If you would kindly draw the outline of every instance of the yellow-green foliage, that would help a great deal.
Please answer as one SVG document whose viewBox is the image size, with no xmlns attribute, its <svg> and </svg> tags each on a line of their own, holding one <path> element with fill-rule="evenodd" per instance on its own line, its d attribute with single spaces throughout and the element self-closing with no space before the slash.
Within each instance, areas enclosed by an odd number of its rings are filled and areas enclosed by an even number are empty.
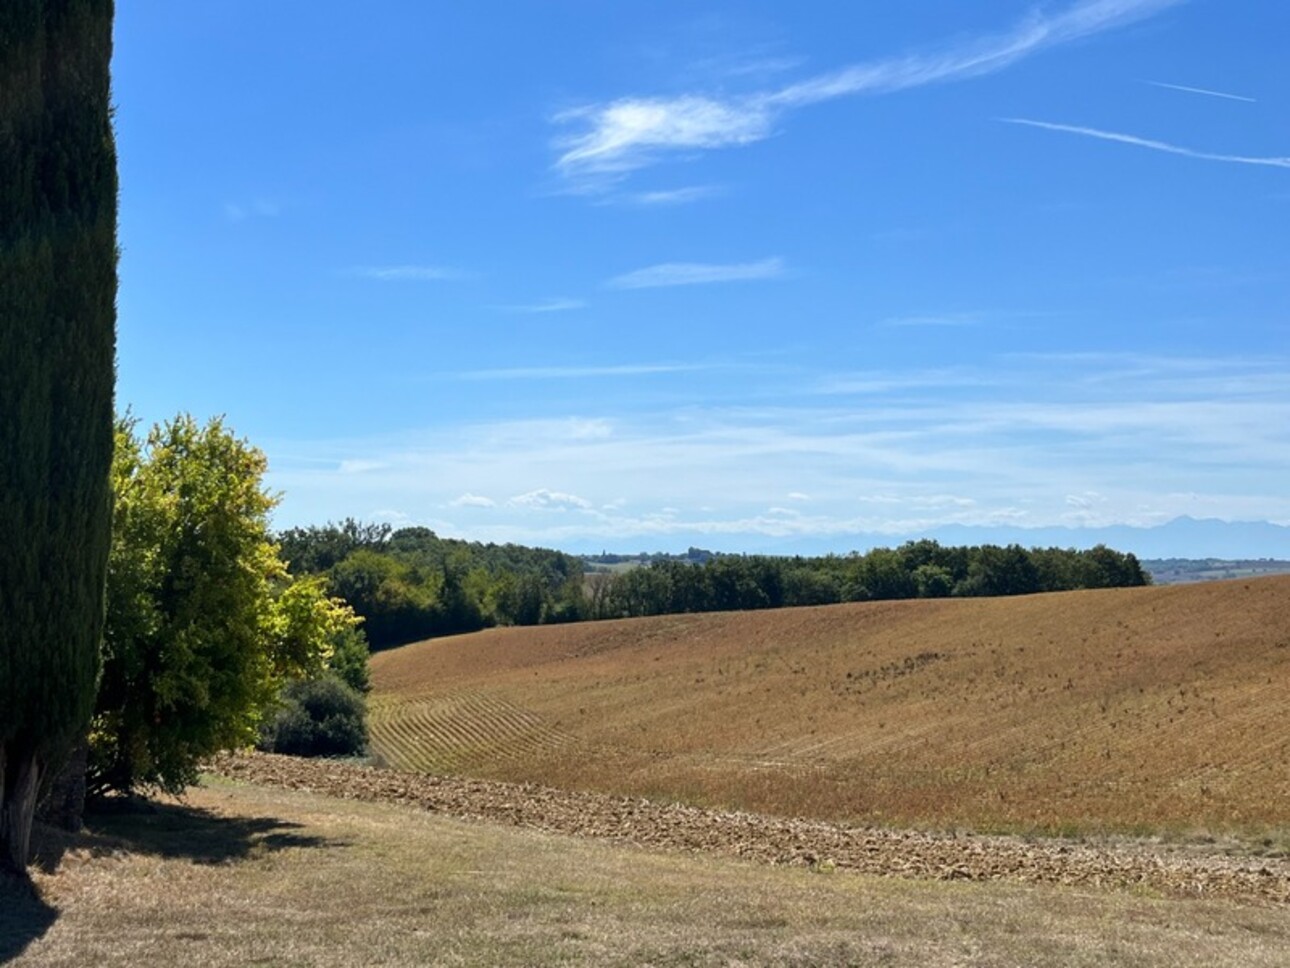
<svg viewBox="0 0 1290 968">
<path fill-rule="evenodd" d="M 325 595 L 320 580 L 292 581 L 270 537 L 268 517 L 276 499 L 264 489 L 265 457 L 216 419 L 202 427 L 188 415 L 157 426 L 141 441 L 128 421 L 118 423 L 114 479 L 116 510 L 108 580 L 108 610 L 103 675 L 91 737 L 91 791 L 126 790 L 142 785 L 176 791 L 194 781 L 199 760 L 218 750 L 253 744 L 259 722 L 287 678 L 315 673 L 327 662 L 333 638 L 358 622 L 346 605 Z"/>
</svg>

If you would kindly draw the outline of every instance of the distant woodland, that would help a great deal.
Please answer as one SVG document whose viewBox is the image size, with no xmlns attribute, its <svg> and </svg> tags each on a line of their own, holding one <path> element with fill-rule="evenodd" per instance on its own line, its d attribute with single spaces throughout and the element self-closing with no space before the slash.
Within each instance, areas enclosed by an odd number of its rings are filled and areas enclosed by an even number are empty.
<svg viewBox="0 0 1290 968">
<path fill-rule="evenodd" d="M 1228 580 L 1290 573 L 1290 561 L 1277 559 L 1185 559 L 1171 558 L 1143 560 L 1142 564 L 1151 576 L 1154 584 L 1177 584 L 1203 581 Z"/>
<path fill-rule="evenodd" d="M 531 625 L 665 614 L 758 609 L 892 599 L 1014 595 L 1085 588 L 1129 587 L 1152 583 L 1136 557 L 1101 546 L 1088 550 L 1010 546 L 947 547 L 931 540 L 909 542 L 897 548 L 815 558 L 727 555 L 692 549 L 684 555 L 635 558 L 605 554 L 588 560 L 554 550 L 446 539 L 423 527 L 398 529 L 346 519 L 343 523 L 287 530 L 277 536 L 282 556 L 295 576 L 323 576 L 330 594 L 345 600 L 363 620 L 370 647 L 380 649 L 435 636 L 466 632 L 499 625 Z"/>
</svg>

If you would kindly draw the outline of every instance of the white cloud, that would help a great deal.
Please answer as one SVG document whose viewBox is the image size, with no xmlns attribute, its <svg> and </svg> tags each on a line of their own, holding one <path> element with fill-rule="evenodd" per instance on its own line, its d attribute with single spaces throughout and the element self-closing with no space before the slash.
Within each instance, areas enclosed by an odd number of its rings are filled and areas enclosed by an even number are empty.
<svg viewBox="0 0 1290 968">
<path fill-rule="evenodd" d="M 863 495 L 855 499 L 860 503 L 883 505 L 898 505 L 903 503 L 901 498 L 890 494 L 873 494 L 871 495 Z"/>
<path fill-rule="evenodd" d="M 854 66 L 792 85 L 766 99 L 776 105 L 799 106 L 849 95 L 888 93 L 945 81 L 969 78 L 997 72 L 1041 50 L 1141 19 L 1182 2 L 1178 0 L 1083 0 L 1052 16 L 1033 11 L 1006 33 L 966 42 L 936 53 L 911 55 Z"/>
<path fill-rule="evenodd" d="M 952 382 L 916 370 L 892 372 L 890 391 L 875 390 L 862 405 L 813 393 L 816 382 L 785 388 L 774 406 L 743 400 L 739 405 L 610 412 L 606 415 L 454 424 L 366 441 L 264 443 L 273 463 L 269 486 L 285 491 L 282 525 L 339 519 L 367 508 L 406 508 L 435 530 L 477 539 L 553 544 L 598 539 L 635 545 L 635 537 L 754 534 L 783 537 L 875 532 L 901 534 L 946 524 L 1153 523 L 1183 513 L 1239 519 L 1290 520 L 1290 498 L 1283 488 L 1290 466 L 1290 361 L 1283 357 L 1171 357 L 1130 353 L 998 355 L 980 368 L 961 368 Z M 514 497 L 482 515 L 470 497 L 496 493 L 499 480 Z M 443 528 L 424 519 L 430 509 L 454 504 L 461 518 Z M 384 465 L 380 473 L 340 473 L 341 460 Z"/>
<path fill-rule="evenodd" d="M 942 50 L 859 64 L 773 90 L 739 97 L 722 97 L 688 94 L 677 97 L 627 97 L 562 113 L 554 118 L 557 124 L 578 126 L 581 130 L 556 141 L 560 152 L 555 167 L 578 191 L 600 190 L 634 170 L 650 165 L 665 155 L 746 145 L 771 136 L 777 119 L 786 111 L 845 96 L 889 93 L 929 84 L 993 73 L 1043 49 L 1140 19 L 1177 4 L 1180 0 L 1082 0 L 1055 14 L 1032 13 L 1005 33 L 962 43 Z"/>
<path fill-rule="evenodd" d="M 474 494 L 468 492 L 461 495 L 452 501 L 448 502 L 450 507 L 492 508 L 496 506 L 496 502 L 488 497 Z"/>
<path fill-rule="evenodd" d="M 640 269 L 614 277 L 606 282 L 606 287 L 618 289 L 635 289 L 745 281 L 769 280 L 784 277 L 786 270 L 783 260 L 779 258 L 769 258 L 757 262 L 728 264 L 684 263 L 664 263 Z"/>
<path fill-rule="evenodd" d="M 879 325 L 889 327 L 957 327 L 974 325 L 980 322 L 982 318 L 982 313 L 953 313 L 929 314 L 889 317 L 880 321 Z"/>
<path fill-rule="evenodd" d="M 909 504 L 914 510 L 932 510 L 972 508 L 978 503 L 972 498 L 954 495 L 936 494 L 913 499 Z"/>
<path fill-rule="evenodd" d="M 702 364 L 663 363 L 659 364 L 622 364 L 578 366 L 521 367 L 466 371 L 455 374 L 456 379 L 475 381 L 483 381 L 608 378 L 691 372 L 714 368 L 710 365 Z"/>
<path fill-rule="evenodd" d="M 1214 90 L 1149 80 L 1144 82 L 1157 87 L 1183 92 L 1198 94 L 1218 98 L 1251 103 L 1257 103 L 1256 99 L 1249 97 L 1222 92 Z"/>
<path fill-rule="evenodd" d="M 566 175 L 579 177 L 620 174 L 646 165 L 658 152 L 680 149 L 710 149 L 749 143 L 765 138 L 770 132 L 771 113 L 767 107 L 748 103 L 726 103 L 702 96 L 684 96 L 676 98 L 625 98 L 603 105 L 563 112 L 555 118 L 557 123 L 582 122 L 588 131 L 563 140 L 564 150 L 556 165 Z"/>
<path fill-rule="evenodd" d="M 341 474 L 359 474 L 382 469 L 386 466 L 382 461 L 365 459 L 344 459 L 339 462 L 338 469 Z"/>
<path fill-rule="evenodd" d="M 227 220 L 233 222 L 239 222 L 254 218 L 275 218 L 282 214 L 283 206 L 275 200 L 261 198 L 248 202 L 227 202 L 224 206 L 224 215 Z"/>
<path fill-rule="evenodd" d="M 621 196 L 618 200 L 632 204 L 649 207 L 660 207 L 687 204 L 721 195 L 723 190 L 716 186 L 689 186 L 681 188 L 630 193 Z"/>
<path fill-rule="evenodd" d="M 356 267 L 351 270 L 352 274 L 382 281 L 457 281 L 471 278 L 473 274 L 455 267 L 438 265 L 395 265 L 383 266 Z"/>
<path fill-rule="evenodd" d="M 1290 168 L 1290 157 L 1277 157 L 1244 156 L 1200 151 L 1137 136 L 1087 127 L 1063 124 L 1020 118 L 999 118 L 1001 122 L 1073 134 L 1135 146 L 1196 159 L 1249 165 Z"/>
<path fill-rule="evenodd" d="M 573 494 L 542 488 L 509 498 L 507 504 L 513 507 L 540 510 L 551 510 L 564 511 L 569 509 L 584 510 L 592 510 L 592 502 Z"/>
<path fill-rule="evenodd" d="M 996 385 L 1001 381 L 999 376 L 973 370 L 961 369 L 934 369 L 930 370 L 900 372 L 880 371 L 871 371 L 848 374 L 837 374 L 824 378 L 809 388 L 809 392 L 821 395 L 874 395 L 902 391 L 982 387 Z"/>
<path fill-rule="evenodd" d="M 1081 494 L 1067 494 L 1065 500 L 1067 505 L 1082 510 L 1087 510 L 1099 504 L 1105 503 L 1105 499 L 1102 495 L 1095 491 L 1088 491 Z"/>
<path fill-rule="evenodd" d="M 587 304 L 584 300 L 572 298 L 552 298 L 533 303 L 503 306 L 498 307 L 501 311 L 520 314 L 541 314 L 570 311 L 585 308 Z"/>
<path fill-rule="evenodd" d="M 613 425 L 610 420 L 601 418 L 594 419 L 572 418 L 567 423 L 570 438 L 576 440 L 604 439 L 613 436 Z"/>
</svg>

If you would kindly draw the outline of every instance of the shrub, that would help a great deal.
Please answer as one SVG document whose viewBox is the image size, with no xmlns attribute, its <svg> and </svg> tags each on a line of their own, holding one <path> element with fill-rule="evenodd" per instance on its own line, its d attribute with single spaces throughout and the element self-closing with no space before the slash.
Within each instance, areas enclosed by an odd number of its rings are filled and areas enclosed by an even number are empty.
<svg viewBox="0 0 1290 968">
<path fill-rule="evenodd" d="M 367 737 L 364 700 L 359 693 L 335 677 L 325 676 L 320 678 L 295 681 L 285 686 L 281 699 L 282 707 L 262 730 L 259 748 L 270 752 L 307 757 L 360 755 L 364 751 Z"/>
</svg>

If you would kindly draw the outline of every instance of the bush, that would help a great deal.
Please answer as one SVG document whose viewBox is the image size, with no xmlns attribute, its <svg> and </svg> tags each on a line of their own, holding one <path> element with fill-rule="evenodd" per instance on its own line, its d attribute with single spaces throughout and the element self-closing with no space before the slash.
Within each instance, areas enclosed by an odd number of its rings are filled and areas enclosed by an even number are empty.
<svg viewBox="0 0 1290 968">
<path fill-rule="evenodd" d="M 281 699 L 282 709 L 263 727 L 259 748 L 270 752 L 307 757 L 360 755 L 365 749 L 367 736 L 364 700 L 360 694 L 337 678 L 327 677 L 292 682 L 284 688 Z"/>
</svg>

